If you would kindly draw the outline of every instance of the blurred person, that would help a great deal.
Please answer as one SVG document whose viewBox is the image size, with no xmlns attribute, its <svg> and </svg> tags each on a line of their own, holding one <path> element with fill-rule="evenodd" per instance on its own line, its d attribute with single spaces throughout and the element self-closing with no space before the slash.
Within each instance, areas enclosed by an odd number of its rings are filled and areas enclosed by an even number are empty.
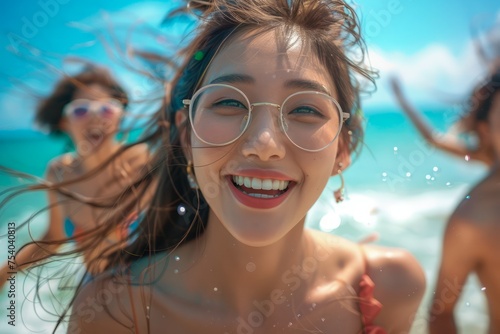
<svg viewBox="0 0 500 334">
<path fill-rule="evenodd" d="M 17 270 L 25 269 L 56 252 L 68 237 L 77 243 L 76 250 L 82 250 L 85 264 L 114 245 L 119 246 L 126 238 L 129 224 L 135 219 L 135 213 L 123 218 L 124 224 L 117 226 L 106 232 L 97 229 L 99 223 L 108 210 L 96 207 L 95 202 L 103 206 L 110 196 L 115 196 L 128 186 L 140 170 L 146 166 L 149 154 L 146 145 L 135 146 L 131 149 L 123 152 L 124 144 L 116 140 L 116 135 L 128 103 L 127 93 L 105 68 L 87 64 L 84 70 L 73 76 L 65 76 L 56 85 L 53 91 L 38 104 L 36 112 L 36 123 L 53 134 L 65 134 L 69 136 L 76 149 L 74 153 L 67 153 L 53 159 L 47 167 L 46 172 L 48 200 L 49 216 L 48 229 L 40 239 L 26 245 L 16 254 Z M 0 268 L 0 287 L 5 283 L 12 269 L 6 264 Z M 106 263 L 102 262 L 87 268 L 88 273 L 92 275 L 101 271 Z M 90 243 L 86 238 L 95 233 L 100 233 L 100 237 Z M 111 157 L 116 157 L 112 163 L 105 164 Z M 81 179 L 84 174 L 91 177 Z M 88 205 L 85 201 L 95 203 Z"/>
<path fill-rule="evenodd" d="M 472 92 L 470 99 L 471 110 L 460 120 L 461 130 L 470 132 L 478 138 L 477 147 L 470 147 L 455 140 L 451 140 L 447 137 L 438 135 L 428 126 L 419 114 L 404 97 L 399 82 L 394 78 L 392 82 L 393 90 L 402 108 L 414 123 L 418 130 L 430 144 L 444 151 L 460 156 L 468 156 L 472 160 L 478 160 L 488 165 L 489 170 L 485 178 L 471 189 L 449 218 L 444 235 L 442 256 L 429 316 L 430 333 L 457 333 L 456 321 L 454 317 L 454 310 L 462 292 L 463 287 L 469 275 L 475 273 L 478 277 L 487 300 L 490 321 L 488 334 L 500 333 L 500 179 L 500 70 L 496 70 Z"/>
</svg>

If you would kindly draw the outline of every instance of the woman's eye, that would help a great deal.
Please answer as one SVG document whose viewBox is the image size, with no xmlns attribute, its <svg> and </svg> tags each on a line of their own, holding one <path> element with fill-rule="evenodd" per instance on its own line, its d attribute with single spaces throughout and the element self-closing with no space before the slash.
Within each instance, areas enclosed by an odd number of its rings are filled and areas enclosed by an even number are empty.
<svg viewBox="0 0 500 334">
<path fill-rule="evenodd" d="M 231 99 L 225 99 L 227 100 L 222 100 L 215 103 L 214 102 L 214 106 L 228 107 L 241 108 L 247 109 L 247 107 L 241 102 L 237 100 Z"/>
<path fill-rule="evenodd" d="M 294 115 L 300 116 L 301 115 L 307 115 L 314 116 L 323 117 L 323 113 L 322 113 L 316 108 L 308 106 L 299 106 L 301 107 L 297 107 L 292 110 L 291 110 L 289 114 Z"/>
</svg>

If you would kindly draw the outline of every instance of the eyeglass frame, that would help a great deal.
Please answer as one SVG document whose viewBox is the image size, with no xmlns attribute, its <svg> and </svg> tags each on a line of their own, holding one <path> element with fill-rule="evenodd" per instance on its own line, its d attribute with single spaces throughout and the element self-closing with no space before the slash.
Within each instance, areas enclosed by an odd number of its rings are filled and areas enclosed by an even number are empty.
<svg viewBox="0 0 500 334">
<path fill-rule="evenodd" d="M 82 119 L 89 116 L 91 114 L 96 115 L 100 115 L 102 114 L 96 110 L 98 109 L 91 107 L 97 103 L 106 104 L 110 104 L 120 110 L 120 111 L 114 114 L 123 114 L 124 110 L 124 105 L 119 100 L 112 98 L 101 100 L 95 100 L 82 98 L 73 100 L 68 103 L 63 107 L 62 114 L 67 117 L 75 119 Z M 70 108 L 78 101 L 85 101 L 89 107 L 87 113 L 80 117 L 74 115 L 69 112 Z"/>
<path fill-rule="evenodd" d="M 337 100 L 331 96 L 325 93 L 316 91 L 301 91 L 290 94 L 289 96 L 285 98 L 281 105 L 268 102 L 264 102 L 250 103 L 250 102 L 246 94 L 241 90 L 231 85 L 215 83 L 216 84 L 209 84 L 199 88 L 190 99 L 183 99 L 182 102 L 185 108 L 188 108 L 188 115 L 192 129 L 197 138 L 206 144 L 213 146 L 220 147 L 232 144 L 242 136 L 248 128 L 251 122 L 252 111 L 255 106 L 269 106 L 276 107 L 280 114 L 279 121 L 280 119 L 280 128 L 281 130 L 292 144 L 301 149 L 308 152 L 318 152 L 323 150 L 332 144 L 338 137 L 341 131 L 343 122 L 350 118 L 350 114 L 346 112 L 343 112 L 341 107 Z M 202 91 L 211 87 L 224 87 L 236 90 L 238 92 L 244 97 L 249 106 L 248 115 L 249 120 L 246 121 L 245 127 L 237 137 L 230 141 L 223 144 L 216 144 L 208 142 L 199 136 L 196 131 L 191 114 L 193 104 L 191 102 L 195 100 Z M 285 128 L 285 124 L 283 118 L 282 106 L 291 98 L 297 95 L 307 93 L 325 96 L 332 100 L 335 105 L 338 109 L 340 120 L 338 132 L 331 142 L 322 148 L 313 150 L 304 148 L 295 143 L 289 136 Z"/>
</svg>

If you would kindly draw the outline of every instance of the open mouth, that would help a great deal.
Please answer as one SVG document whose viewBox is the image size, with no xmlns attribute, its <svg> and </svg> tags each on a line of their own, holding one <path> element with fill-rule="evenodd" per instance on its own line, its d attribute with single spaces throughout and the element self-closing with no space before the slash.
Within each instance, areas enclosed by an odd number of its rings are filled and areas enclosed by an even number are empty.
<svg viewBox="0 0 500 334">
<path fill-rule="evenodd" d="M 103 139 L 104 135 L 104 133 L 101 129 L 95 128 L 91 129 L 89 129 L 86 133 L 86 135 L 87 139 L 94 143 L 96 143 Z"/>
<path fill-rule="evenodd" d="M 252 197 L 256 198 L 267 199 L 271 199 L 276 198 L 282 195 L 288 191 L 291 185 L 291 181 L 280 180 L 270 179 L 264 179 L 242 176 L 234 175 L 230 177 L 233 184 L 236 188 L 245 194 Z"/>
</svg>

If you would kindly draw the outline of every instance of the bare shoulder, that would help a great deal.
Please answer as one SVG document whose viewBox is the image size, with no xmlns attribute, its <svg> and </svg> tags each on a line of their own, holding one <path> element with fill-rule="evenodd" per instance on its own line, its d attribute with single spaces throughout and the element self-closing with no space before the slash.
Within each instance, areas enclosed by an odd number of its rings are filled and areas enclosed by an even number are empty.
<svg viewBox="0 0 500 334">
<path fill-rule="evenodd" d="M 134 307 L 132 303 L 133 297 L 133 293 L 132 288 L 123 276 L 117 276 L 110 273 L 105 273 L 83 286 L 77 293 L 72 309 L 68 333 L 80 333 L 105 332 L 108 330 L 113 333 L 134 333 Z"/>
<path fill-rule="evenodd" d="M 339 279 L 349 283 L 356 290 L 359 284 L 361 277 L 365 271 L 365 265 L 363 256 L 361 251 L 360 244 L 354 242 L 344 238 L 330 234 L 314 230 L 307 230 L 313 241 L 310 252 L 312 257 L 325 264 L 321 267 L 326 271 L 322 274 L 328 277 L 333 275 Z"/>
<path fill-rule="evenodd" d="M 424 292 L 425 288 L 425 275 L 419 263 L 411 253 L 403 249 L 382 247 L 373 245 L 365 245 L 364 247 L 367 260 L 367 267 L 368 274 L 375 284 L 380 298 L 387 303 L 395 303 L 404 302 L 413 298 L 420 299 Z"/>
<path fill-rule="evenodd" d="M 362 270 L 362 263 L 363 261 L 362 256 L 359 250 L 360 245 L 356 243 L 341 237 L 319 231 L 310 229 L 308 229 L 308 234 L 313 241 L 314 247 L 316 250 L 320 250 L 326 253 L 326 254 L 335 255 L 335 261 L 338 261 L 340 259 L 345 263 L 349 261 L 353 261 L 359 263 L 359 269 Z"/>
<path fill-rule="evenodd" d="M 72 176 L 76 175 L 78 170 L 79 160 L 73 153 L 67 153 L 54 158 L 48 163 L 46 171 L 46 177 L 49 181 L 56 182 L 60 182 Z"/>
<path fill-rule="evenodd" d="M 148 172 L 151 158 L 150 152 L 148 146 L 145 144 L 138 144 L 128 148 L 121 154 L 120 159 L 122 163 L 122 170 L 127 172 L 128 176 L 140 175 L 145 172 Z"/>
<path fill-rule="evenodd" d="M 136 161 L 143 162 L 147 162 L 150 156 L 148 146 L 145 144 L 138 144 L 130 147 L 126 149 L 123 153 L 123 159 L 128 162 Z"/>
<path fill-rule="evenodd" d="M 382 310 L 375 320 L 375 324 L 381 326 L 389 332 L 408 332 L 412 325 L 426 288 L 426 282 L 424 273 L 420 265 L 413 255 L 407 251 L 402 249 L 388 248 L 371 245 L 369 246 L 364 246 L 367 260 L 367 273 L 373 281 L 375 285 L 374 296 L 382 305 Z"/>
</svg>

